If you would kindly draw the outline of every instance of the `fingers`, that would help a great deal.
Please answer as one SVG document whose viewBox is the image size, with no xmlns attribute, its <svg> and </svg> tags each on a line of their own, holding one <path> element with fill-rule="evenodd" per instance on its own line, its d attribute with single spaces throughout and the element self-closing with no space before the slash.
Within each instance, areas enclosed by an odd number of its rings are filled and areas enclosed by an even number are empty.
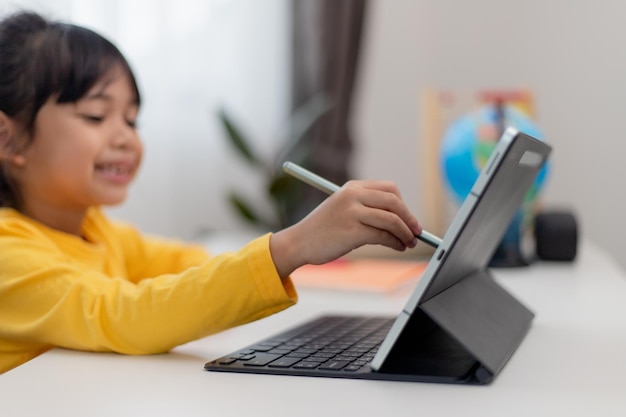
<svg viewBox="0 0 626 417">
<path fill-rule="evenodd" d="M 404 251 L 408 247 L 414 247 L 416 243 L 416 239 L 409 243 L 410 244 L 405 243 L 399 239 L 393 234 L 385 230 L 376 228 L 375 227 L 365 226 L 369 228 L 369 235 L 367 238 L 368 244 L 376 244 L 385 246 L 398 251 Z"/>
<path fill-rule="evenodd" d="M 414 236 L 422 233 L 422 227 L 406 206 L 402 199 L 399 191 L 396 185 L 391 182 L 377 181 L 361 181 L 359 182 L 348 182 L 344 187 L 346 191 L 354 193 L 354 198 L 367 209 L 375 209 L 363 215 L 363 223 L 378 229 L 389 231 L 408 246 L 413 248 Z"/>
</svg>

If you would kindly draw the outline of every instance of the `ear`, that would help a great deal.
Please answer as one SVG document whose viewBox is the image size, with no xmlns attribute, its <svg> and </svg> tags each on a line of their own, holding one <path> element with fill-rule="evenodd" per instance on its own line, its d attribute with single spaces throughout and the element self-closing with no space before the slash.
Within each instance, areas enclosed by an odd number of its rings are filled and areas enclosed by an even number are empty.
<svg viewBox="0 0 626 417">
<path fill-rule="evenodd" d="M 0 161 L 10 161 L 19 166 L 23 166 L 26 162 L 24 156 L 17 151 L 17 147 L 16 126 L 14 120 L 1 111 L 0 112 Z"/>
</svg>

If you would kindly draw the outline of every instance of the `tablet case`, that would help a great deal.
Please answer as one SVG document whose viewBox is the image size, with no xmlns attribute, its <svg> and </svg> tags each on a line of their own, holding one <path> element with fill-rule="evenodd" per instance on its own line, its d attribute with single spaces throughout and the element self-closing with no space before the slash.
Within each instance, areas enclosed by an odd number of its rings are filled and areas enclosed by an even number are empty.
<svg viewBox="0 0 626 417">
<path fill-rule="evenodd" d="M 420 338 L 422 328 L 433 328 L 446 334 L 449 340 L 442 342 L 441 349 L 456 343 L 478 362 L 471 376 L 464 376 L 479 384 L 489 382 L 502 368 L 522 341 L 530 326 L 534 314 L 493 280 L 487 267 L 490 258 L 513 215 L 519 208 L 526 194 L 551 151 L 551 147 L 545 143 L 509 127 L 503 135 L 453 222 L 419 282 L 417 288 L 394 324 L 372 363 L 372 368 L 380 372 L 412 372 L 409 365 L 417 361 L 412 352 L 418 352 L 426 336 Z"/>
</svg>

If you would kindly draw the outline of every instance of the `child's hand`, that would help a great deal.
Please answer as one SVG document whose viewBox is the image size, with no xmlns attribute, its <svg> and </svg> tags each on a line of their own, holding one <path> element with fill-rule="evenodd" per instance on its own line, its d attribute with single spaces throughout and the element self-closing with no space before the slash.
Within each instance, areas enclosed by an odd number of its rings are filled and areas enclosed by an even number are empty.
<svg viewBox="0 0 626 417">
<path fill-rule="evenodd" d="M 322 264 L 335 259 L 365 244 L 380 244 L 401 251 L 409 247 L 414 247 L 417 243 L 415 236 L 420 234 L 422 230 L 421 226 L 405 205 L 395 184 L 390 182 L 378 181 L 350 181 L 326 200 L 305 218 L 295 225 L 272 235 L 270 242 L 270 248 L 275 265 L 281 277 L 286 277 L 303 264 Z"/>
</svg>

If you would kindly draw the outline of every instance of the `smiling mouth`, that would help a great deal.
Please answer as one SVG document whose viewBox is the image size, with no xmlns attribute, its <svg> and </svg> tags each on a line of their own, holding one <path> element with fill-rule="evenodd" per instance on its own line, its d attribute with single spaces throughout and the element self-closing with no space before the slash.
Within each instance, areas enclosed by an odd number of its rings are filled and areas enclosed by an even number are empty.
<svg viewBox="0 0 626 417">
<path fill-rule="evenodd" d="M 109 172 L 115 174 L 129 174 L 131 170 L 130 171 L 130 167 L 126 167 L 117 165 L 96 165 L 96 170 L 104 172 Z"/>
<path fill-rule="evenodd" d="M 133 170 L 131 165 L 123 164 L 124 165 L 116 164 L 95 164 L 95 171 L 100 174 L 112 180 L 117 182 L 127 180 L 132 176 Z"/>
</svg>

